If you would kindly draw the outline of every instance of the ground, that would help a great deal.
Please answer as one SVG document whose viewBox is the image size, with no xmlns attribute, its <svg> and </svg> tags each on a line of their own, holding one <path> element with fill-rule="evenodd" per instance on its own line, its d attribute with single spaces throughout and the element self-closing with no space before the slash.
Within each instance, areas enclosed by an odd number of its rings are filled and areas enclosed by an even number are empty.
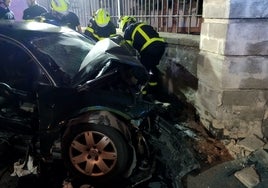
<svg viewBox="0 0 268 188">
<path fill-rule="evenodd" d="M 226 161 L 233 160 L 233 158 L 225 147 L 222 142 L 216 139 L 209 134 L 208 133 L 200 122 L 190 121 L 189 120 L 188 124 L 191 129 L 198 135 L 199 140 L 193 140 L 192 144 L 198 158 L 201 163 L 203 171 L 204 170 L 218 164 Z"/>
<path fill-rule="evenodd" d="M 194 156 L 200 164 L 200 168 L 189 173 L 192 174 L 199 173 L 208 169 L 216 165 L 233 159 L 223 144 L 209 133 L 198 119 L 193 108 L 186 105 L 183 107 L 183 111 L 179 111 L 180 114 L 176 114 L 176 111 L 172 111 L 171 114 L 175 120 L 174 121 L 180 122 L 177 124 L 182 124 L 192 133 L 188 135 L 188 140 L 194 153 Z M 24 178 L 19 181 L 17 177 L 12 177 L 8 176 L 12 173 L 13 162 L 16 157 L 17 153 L 13 153 L 10 151 L 12 157 L 7 160 L 3 163 L 4 160 L 1 160 L 0 177 L 0 187 L 7 188 L 7 187 L 14 188 L 24 187 L 25 184 L 30 185 L 33 187 L 41 185 L 37 181 L 36 177 L 32 176 Z M 55 164 L 50 164 L 52 165 L 49 169 L 53 169 L 40 178 L 44 183 L 48 185 L 52 188 L 61 188 L 64 179 L 67 175 L 65 174 L 63 165 L 60 163 Z M 55 177 L 57 177 L 57 181 L 55 181 Z M 185 185 L 188 183 L 184 182 L 183 184 Z M 182 181 L 186 181 L 186 179 Z M 19 185 L 22 184 L 22 186 Z"/>
<path fill-rule="evenodd" d="M 186 103 L 184 104 L 183 105 L 183 110 L 176 115 L 179 117 L 179 120 L 183 120 L 185 125 L 194 133 L 196 134 L 196 139 L 190 139 L 190 143 L 192 146 L 194 150 L 196 158 L 197 158 L 201 165 L 201 171 L 223 162 L 233 160 L 233 158 L 228 151 L 222 142 L 214 137 L 205 127 L 200 121 L 195 109 L 191 104 Z"/>
</svg>

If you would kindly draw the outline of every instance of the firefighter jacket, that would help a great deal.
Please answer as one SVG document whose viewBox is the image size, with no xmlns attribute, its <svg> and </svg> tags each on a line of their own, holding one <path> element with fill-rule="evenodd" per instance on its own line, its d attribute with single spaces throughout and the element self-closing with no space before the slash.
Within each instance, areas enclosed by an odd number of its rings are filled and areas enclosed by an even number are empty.
<svg viewBox="0 0 268 188">
<path fill-rule="evenodd" d="M 0 19 L 12 20 L 16 20 L 15 19 L 14 13 L 7 7 L 4 7 L 0 6 Z"/>
<path fill-rule="evenodd" d="M 138 52 L 141 52 L 153 44 L 164 45 L 165 45 L 164 39 L 160 37 L 157 31 L 151 26 L 144 23 L 142 23 L 138 22 L 140 23 L 135 23 L 128 25 L 124 33 L 124 39 L 128 41 L 128 43 L 134 47 Z"/>
<path fill-rule="evenodd" d="M 85 29 L 84 34 L 89 37 L 95 39 L 93 40 L 98 41 L 104 38 L 107 38 L 112 36 L 116 34 L 116 29 L 114 24 L 110 21 L 106 26 L 102 27 L 98 26 L 93 18 L 89 22 L 88 27 Z"/>
<path fill-rule="evenodd" d="M 66 26 L 74 30 L 76 30 L 77 27 L 80 26 L 80 22 L 78 16 L 73 12 L 69 11 L 65 14 L 63 14 L 55 11 L 53 12 L 48 12 L 41 15 L 41 20 L 41 21 L 55 25 L 60 26 Z M 43 17 L 44 19 L 43 21 L 42 19 Z"/>
</svg>

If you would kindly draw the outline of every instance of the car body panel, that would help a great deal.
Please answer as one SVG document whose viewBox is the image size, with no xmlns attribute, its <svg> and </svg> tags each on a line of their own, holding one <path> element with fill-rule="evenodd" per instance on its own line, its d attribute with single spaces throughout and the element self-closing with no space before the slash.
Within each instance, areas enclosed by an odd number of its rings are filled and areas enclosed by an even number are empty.
<svg viewBox="0 0 268 188">
<path fill-rule="evenodd" d="M 132 67 L 132 74 L 142 81 L 146 80 L 148 75 L 144 66 L 140 63 L 132 49 L 124 43 L 120 45 L 110 39 L 105 39 L 96 43 L 82 35 L 68 28 L 55 26 L 45 23 L 41 23 L 33 21 L 0 21 L 0 50 L 4 56 L 1 61 L 0 78 L 0 82 L 7 84 L 18 91 L 25 92 L 27 97 L 17 96 L 20 100 L 20 103 L 26 103 L 31 105 L 38 114 L 38 119 L 33 122 L 29 122 L 29 128 L 36 127 L 33 129 L 48 130 L 58 126 L 61 122 L 77 116 L 88 111 L 99 110 L 110 110 L 127 119 L 138 118 L 151 109 L 148 104 L 142 103 L 137 105 L 137 103 L 129 93 L 116 91 L 112 97 L 110 92 L 105 92 L 106 83 L 110 83 L 109 87 L 113 85 L 116 81 L 117 77 L 112 74 L 119 71 L 124 72 L 128 67 Z M 21 126 L 19 121 L 14 126 L 5 126 L 13 131 L 17 126 Z M 12 120 L 15 116 L 10 117 L 2 116 L 0 121 L 8 120 Z M 88 89 L 80 91 L 82 84 L 87 84 Z M 94 90 L 89 89 L 91 85 L 94 85 Z M 124 78 L 128 79 L 127 72 Z M 20 112 L 22 107 L 18 107 Z M 26 121 L 28 117 L 24 119 Z"/>
</svg>

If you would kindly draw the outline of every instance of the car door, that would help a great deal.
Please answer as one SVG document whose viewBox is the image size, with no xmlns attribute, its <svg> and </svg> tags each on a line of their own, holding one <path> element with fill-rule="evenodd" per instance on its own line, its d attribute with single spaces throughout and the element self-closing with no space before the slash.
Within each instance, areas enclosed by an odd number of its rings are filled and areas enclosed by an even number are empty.
<svg viewBox="0 0 268 188">
<path fill-rule="evenodd" d="M 39 118 L 37 113 L 38 109 L 37 105 L 36 92 L 37 85 L 42 79 L 42 82 L 48 82 L 41 70 L 36 61 L 28 50 L 23 46 L 18 43 L 8 39 L 4 38 L 0 38 L 0 55 L 1 53 L 0 69 L 0 128 L 2 128 L 17 132 L 21 132 L 30 133 L 33 129 L 38 127 Z"/>
</svg>

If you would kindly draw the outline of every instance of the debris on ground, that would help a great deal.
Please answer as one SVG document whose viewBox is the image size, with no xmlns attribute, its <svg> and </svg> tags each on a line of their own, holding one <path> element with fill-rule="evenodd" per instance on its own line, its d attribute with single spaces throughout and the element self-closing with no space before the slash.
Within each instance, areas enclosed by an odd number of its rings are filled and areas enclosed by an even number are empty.
<svg viewBox="0 0 268 188">
<path fill-rule="evenodd" d="M 235 177 L 247 187 L 255 187 L 260 181 L 259 176 L 256 171 L 254 167 L 255 166 L 252 166 L 244 168 L 243 169 L 234 173 Z"/>
<path fill-rule="evenodd" d="M 12 174 L 10 175 L 12 176 L 16 176 L 20 177 L 25 176 L 31 174 L 37 174 L 37 166 L 34 166 L 33 162 L 33 158 L 32 156 L 28 156 L 28 157 L 27 161 L 22 162 L 21 160 L 18 161 L 14 163 L 14 170 Z"/>
<path fill-rule="evenodd" d="M 232 160 L 234 159 L 230 154 L 228 150 L 223 143 L 210 135 L 201 123 L 194 121 L 189 121 L 188 123 L 187 121 L 188 128 L 190 128 L 194 133 L 195 131 L 196 137 L 199 139 L 195 139 L 191 140 L 192 145 L 196 153 L 196 157 L 198 158 L 203 169 L 206 169 L 217 164 L 219 164 L 223 162 Z"/>
</svg>

